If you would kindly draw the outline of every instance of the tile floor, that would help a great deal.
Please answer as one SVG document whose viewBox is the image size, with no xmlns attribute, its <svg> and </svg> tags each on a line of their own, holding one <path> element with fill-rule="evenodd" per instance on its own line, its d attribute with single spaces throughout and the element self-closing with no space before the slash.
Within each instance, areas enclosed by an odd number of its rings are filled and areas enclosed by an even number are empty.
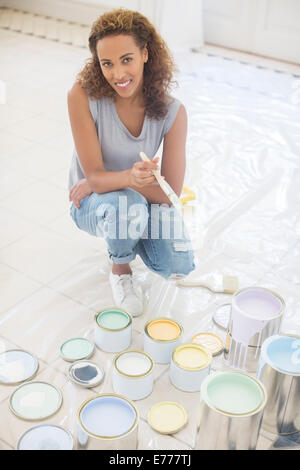
<svg viewBox="0 0 300 470">
<path fill-rule="evenodd" d="M 108 279 L 110 264 L 107 259 L 104 241 L 93 238 L 77 230 L 70 218 L 67 185 L 68 168 L 73 150 L 73 143 L 67 116 L 66 96 L 75 76 L 88 56 L 88 50 L 7 30 L 0 29 L 1 78 L 7 85 L 7 101 L 0 105 L 0 305 L 0 350 L 6 350 L 16 346 L 30 351 L 39 357 L 40 367 L 36 378 L 56 384 L 63 391 L 64 403 L 58 414 L 46 422 L 61 424 L 76 434 L 76 410 L 86 397 L 102 391 L 112 391 L 110 376 L 112 355 L 97 351 L 94 359 L 106 369 L 106 378 L 103 384 L 92 391 L 82 390 L 68 382 L 65 374 L 68 366 L 59 358 L 59 345 L 72 336 L 93 337 L 93 316 L 96 311 L 112 303 Z M 294 329 L 300 297 L 297 287 L 300 281 L 299 271 L 295 270 L 295 257 L 280 267 L 280 260 L 288 254 L 287 248 L 276 250 L 280 244 L 267 251 L 270 245 L 262 246 L 254 235 L 251 254 L 265 252 L 266 258 L 256 261 L 250 260 L 248 248 L 240 243 L 237 257 L 235 242 L 223 228 L 224 238 L 218 240 L 219 246 L 209 246 L 207 253 L 198 251 L 198 265 L 200 272 L 219 270 L 238 273 L 243 282 L 249 285 L 262 279 L 271 287 L 283 286 L 288 297 L 289 313 L 285 320 L 287 328 Z M 147 411 L 153 403 L 169 398 L 170 383 L 167 369 L 161 366 L 156 368 L 156 378 L 154 391 L 150 398 L 136 403 L 140 413 L 139 449 L 191 449 L 194 444 L 194 414 L 199 398 L 198 394 L 173 393 L 174 397 L 188 408 L 189 425 L 173 437 L 159 435 L 150 428 L 146 420 Z M 185 331 L 191 332 L 200 319 L 211 328 L 211 312 L 217 304 L 224 302 L 224 295 L 213 296 L 205 291 L 187 289 L 186 294 L 172 290 L 164 306 L 168 305 L 175 318 L 186 308 Z M 13 416 L 8 408 L 9 396 L 13 388 L 0 386 L 0 450 L 15 448 L 20 435 L 32 425 Z M 135 320 L 134 344 L 141 347 L 143 325 L 151 314 L 152 302 L 160 282 L 157 276 L 146 272 L 141 260 L 135 260 L 131 265 L 145 292 L 145 316 Z M 300 73 L 299 67 L 206 45 L 206 52 L 271 67 L 275 66 L 290 73 Z M 258 449 L 268 449 L 276 437 L 262 432 L 258 444 Z M 204 174 L 209 172 L 209 162 L 204 160 Z M 298 258 L 300 245 L 293 240 Z M 271 270 L 276 264 L 278 271 Z M 195 62 L 197 54 L 190 59 Z M 289 281 L 295 282 L 294 288 Z"/>
</svg>

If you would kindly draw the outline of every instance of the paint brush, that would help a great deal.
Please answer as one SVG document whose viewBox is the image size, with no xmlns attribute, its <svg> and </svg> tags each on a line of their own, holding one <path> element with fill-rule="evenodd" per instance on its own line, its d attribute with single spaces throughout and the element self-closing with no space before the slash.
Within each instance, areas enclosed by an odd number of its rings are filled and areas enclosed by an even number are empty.
<svg viewBox="0 0 300 470">
<path fill-rule="evenodd" d="M 233 294 L 239 289 L 238 279 L 236 277 L 225 275 L 217 274 L 215 275 L 210 275 L 197 279 L 190 279 L 192 280 L 185 279 L 177 281 L 176 286 L 181 287 L 198 287 L 205 288 L 209 290 L 214 293 L 218 293 Z"/>
<path fill-rule="evenodd" d="M 178 196 L 177 195 L 171 187 L 165 180 L 161 175 L 159 171 L 155 170 L 151 170 L 158 182 L 161 188 L 167 196 L 172 204 L 178 211 L 181 215 L 182 214 L 183 206 Z M 144 152 L 140 152 L 140 156 L 142 160 L 146 162 L 150 162 L 151 161 Z"/>
</svg>

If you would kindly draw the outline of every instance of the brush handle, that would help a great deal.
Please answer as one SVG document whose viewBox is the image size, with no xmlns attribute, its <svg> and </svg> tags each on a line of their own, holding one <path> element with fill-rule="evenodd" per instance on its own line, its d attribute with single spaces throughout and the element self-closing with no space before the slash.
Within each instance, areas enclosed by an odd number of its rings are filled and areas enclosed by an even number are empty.
<svg viewBox="0 0 300 470">
<path fill-rule="evenodd" d="M 156 178 L 161 188 L 167 196 L 174 207 L 181 213 L 182 213 L 182 208 L 183 208 L 182 204 L 180 200 L 174 191 L 161 175 L 159 171 L 155 170 L 151 170 L 154 175 Z M 140 152 L 140 156 L 143 161 L 147 162 L 151 161 L 144 152 Z"/>
</svg>

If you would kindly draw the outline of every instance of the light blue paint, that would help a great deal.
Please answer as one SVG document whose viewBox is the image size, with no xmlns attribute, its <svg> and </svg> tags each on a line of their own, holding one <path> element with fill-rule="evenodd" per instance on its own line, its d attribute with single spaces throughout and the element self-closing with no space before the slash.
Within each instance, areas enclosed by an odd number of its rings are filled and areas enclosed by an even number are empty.
<svg viewBox="0 0 300 470">
<path fill-rule="evenodd" d="M 264 342 L 267 343 L 263 345 L 263 354 L 264 360 L 270 364 L 275 366 L 275 368 L 289 374 L 300 374 L 300 337 L 286 336 L 275 335 L 269 338 Z"/>
<path fill-rule="evenodd" d="M 135 409 L 125 400 L 115 396 L 105 395 L 94 399 L 87 403 L 81 412 L 80 415 L 83 426 L 89 433 L 99 437 L 109 438 L 121 436 L 129 431 L 133 426 L 137 417 Z"/>
</svg>

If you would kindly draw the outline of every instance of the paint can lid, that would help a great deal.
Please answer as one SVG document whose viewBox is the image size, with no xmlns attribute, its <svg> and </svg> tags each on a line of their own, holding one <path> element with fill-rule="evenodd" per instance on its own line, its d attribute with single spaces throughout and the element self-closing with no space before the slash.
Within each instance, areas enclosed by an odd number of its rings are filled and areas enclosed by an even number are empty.
<svg viewBox="0 0 300 470">
<path fill-rule="evenodd" d="M 41 420 L 48 418 L 56 413 L 60 408 L 62 404 L 62 394 L 56 387 L 51 384 L 44 382 L 28 382 L 18 387 L 13 393 L 10 398 L 10 410 L 19 418 L 30 421 Z"/>
<path fill-rule="evenodd" d="M 211 352 L 213 357 L 217 356 L 223 352 L 223 343 L 220 337 L 213 333 L 205 332 L 201 333 L 199 333 L 193 336 L 192 341 L 192 343 L 198 344 L 205 347 Z"/>
<path fill-rule="evenodd" d="M 231 312 L 231 306 L 230 302 L 225 304 L 219 305 L 216 309 L 213 315 L 213 320 L 216 325 L 223 330 L 227 330 L 229 323 Z"/>
<path fill-rule="evenodd" d="M 73 438 L 70 432 L 66 430 L 59 426 L 50 424 L 45 424 L 36 426 L 26 431 L 20 438 L 17 445 L 17 450 L 47 450 L 45 451 L 54 450 L 73 450 L 74 446 Z"/>
<path fill-rule="evenodd" d="M 161 434 L 172 434 L 176 433 L 182 429 L 187 423 L 187 415 L 186 410 L 179 403 L 167 401 L 155 404 L 148 412 L 148 423 L 153 429 Z"/>
<path fill-rule="evenodd" d="M 63 359 L 68 362 L 73 362 L 81 360 L 88 359 L 93 355 L 95 348 L 95 344 L 85 338 L 72 338 L 63 343 L 60 348 L 60 354 Z"/>
<path fill-rule="evenodd" d="M 82 361 L 77 361 L 70 366 L 68 372 L 69 377 L 71 381 L 80 386 L 86 388 L 91 388 L 96 386 L 100 384 L 104 377 L 104 371 L 96 364 L 89 361 L 81 360 Z"/>
<path fill-rule="evenodd" d="M 19 384 L 34 377 L 38 369 L 39 365 L 37 358 L 27 351 L 15 349 L 6 351 L 0 354 L 0 384 L 10 385 L 14 385 Z"/>
</svg>

